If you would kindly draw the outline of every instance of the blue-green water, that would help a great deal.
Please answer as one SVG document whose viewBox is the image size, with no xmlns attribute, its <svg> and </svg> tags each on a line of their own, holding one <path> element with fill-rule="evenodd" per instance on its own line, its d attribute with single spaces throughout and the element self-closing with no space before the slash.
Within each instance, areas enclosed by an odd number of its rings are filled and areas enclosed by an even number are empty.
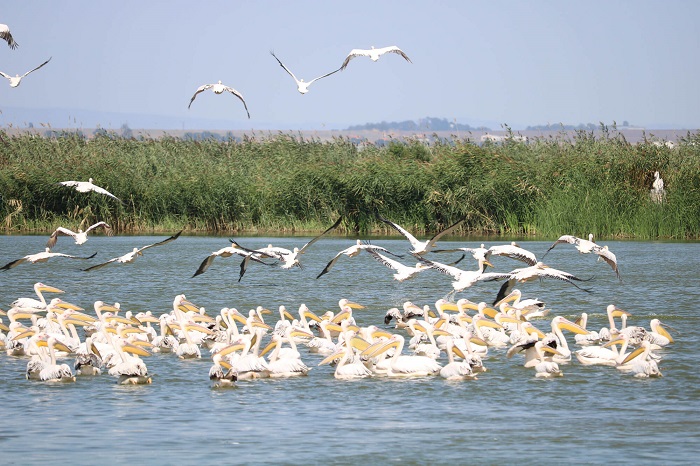
<svg viewBox="0 0 700 466">
<path fill-rule="evenodd" d="M 306 378 L 242 381 L 230 389 L 213 389 L 207 374 L 212 362 L 206 349 L 201 360 L 180 360 L 170 353 L 144 358 L 153 377 L 152 386 L 118 386 L 107 373 L 95 378 L 79 378 L 75 384 L 49 384 L 24 380 L 27 359 L 0 355 L 0 402 L 3 424 L 0 435 L 3 464 L 69 463 L 74 464 L 209 464 L 221 463 L 354 464 L 366 463 L 437 464 L 639 463 L 654 464 L 695 463 L 700 456 L 700 390 L 697 361 L 700 356 L 699 325 L 700 243 L 615 242 L 606 242 L 618 257 L 623 283 L 619 282 L 608 265 L 567 245 L 559 245 L 547 255 L 545 263 L 584 278 L 593 277 L 588 294 L 557 280 L 519 285 L 525 298 L 536 297 L 546 301 L 553 314 L 575 319 L 583 310 L 589 314 L 589 329 L 607 326 L 606 305 L 613 303 L 633 314 L 627 324 L 648 326 L 654 316 L 673 328 L 675 343 L 660 351 L 662 379 L 636 379 L 611 367 L 586 367 L 575 362 L 561 366 L 565 376 L 551 380 L 536 379 L 533 370 L 522 367 L 521 357 L 506 358 L 504 350 L 491 349 L 484 363 L 489 370 L 474 381 L 447 382 L 439 377 L 402 380 L 375 378 L 352 381 L 335 380 L 331 366 L 316 366 L 322 357 L 301 349 L 304 360 L 312 369 Z M 229 244 L 225 237 L 184 237 L 164 246 L 150 249 L 132 265 L 112 264 L 89 273 L 79 270 L 167 237 L 163 236 L 93 236 L 82 247 L 61 236 L 54 251 L 80 255 L 99 254 L 91 262 L 55 259 L 43 264 L 24 264 L 0 274 L 0 308 L 5 309 L 19 296 L 33 296 L 33 283 L 40 281 L 67 291 L 61 297 L 92 312 L 93 301 L 119 302 L 124 310 L 170 312 L 174 296 L 181 293 L 213 315 L 226 305 L 244 312 L 259 305 L 276 310 L 282 303 L 295 314 L 302 302 L 317 314 L 336 309 L 339 298 L 348 298 L 368 307 L 353 313 L 359 325 L 383 325 L 385 311 L 408 300 L 432 305 L 451 290 L 450 278 L 431 269 L 404 283 L 393 281 L 391 271 L 364 254 L 354 258 L 342 257 L 328 275 L 314 278 L 336 253 L 354 243 L 354 238 L 327 237 L 313 244 L 302 258 L 305 269 L 285 270 L 253 264 L 238 283 L 238 258 L 217 258 L 205 274 L 190 278 L 206 255 Z M 0 263 L 43 250 L 46 236 L 1 236 Z M 237 238 L 242 245 L 257 248 L 271 243 L 290 248 L 303 245 L 309 237 Z M 481 283 L 456 296 L 491 303 L 501 283 Z M 399 254 L 407 251 L 407 241 L 398 239 L 374 239 L 374 243 Z M 491 260 L 500 272 L 522 267 L 522 263 L 499 257 Z M 541 257 L 551 243 L 523 241 L 519 244 Z M 476 241 L 441 241 L 440 247 L 476 247 Z M 548 332 L 549 318 L 534 323 Z M 432 255 L 435 260 L 448 262 L 448 255 Z M 473 261 L 460 264 L 473 269 Z"/>
</svg>

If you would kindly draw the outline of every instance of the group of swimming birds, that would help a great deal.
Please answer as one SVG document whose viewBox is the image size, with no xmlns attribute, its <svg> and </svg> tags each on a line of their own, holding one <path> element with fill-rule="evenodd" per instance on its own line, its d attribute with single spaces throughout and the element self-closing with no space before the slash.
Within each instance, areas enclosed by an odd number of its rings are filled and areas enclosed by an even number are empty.
<svg viewBox="0 0 700 466">
<path fill-rule="evenodd" d="M 353 58 L 364 56 L 376 62 L 382 55 L 389 53 L 394 53 L 399 55 L 410 63 L 410 59 L 398 46 L 391 46 L 379 48 L 373 46 L 369 49 L 354 49 L 349 52 L 342 64 L 338 69 L 322 75 L 306 82 L 303 78 L 297 78 L 293 72 L 279 60 L 275 53 L 271 51 L 272 56 L 276 59 L 279 64 L 294 80 L 298 90 L 302 95 L 307 93 L 311 84 L 318 80 L 326 77 L 345 69 Z M 197 96 L 201 93 L 207 90 L 211 90 L 216 94 L 229 93 L 235 96 L 242 102 L 246 111 L 248 118 L 250 118 L 250 114 L 245 100 L 242 94 L 234 88 L 224 84 L 219 80 L 217 83 L 205 84 L 197 88 L 190 100 L 188 107 L 189 109 Z M 5 77 L 13 88 L 18 86 L 23 78 L 47 64 L 52 59 L 50 58 L 45 62 L 33 69 L 21 75 L 12 76 L 0 71 L 0 76 Z M 12 35 L 9 27 L 5 24 L 0 24 L 0 39 L 5 40 L 10 48 L 16 49 L 18 45 Z"/>
<path fill-rule="evenodd" d="M 379 215 L 379 219 L 402 234 L 411 243 L 409 254 L 417 260 L 413 268 L 387 256 L 404 257 L 361 240 L 333 256 L 316 279 L 330 272 L 341 256 L 356 257 L 364 251 L 395 272 L 395 280 L 406 281 L 419 272 L 433 269 L 452 277 L 452 292 L 436 301 L 434 308 L 405 302 L 402 310 L 390 308 L 383 319 L 386 326 L 395 321 L 394 333 L 375 325 L 359 327 L 352 312 L 363 306 L 341 298 L 338 310 L 317 315 L 302 303 L 295 318 L 283 305 L 279 307 L 279 319 L 273 323 L 264 322 L 270 311 L 260 306 L 245 315 L 233 308 L 224 308 L 213 316 L 181 295 L 174 297 L 172 311 L 161 313 L 123 311 L 117 303 L 94 302 L 94 316 L 75 305 L 56 297 L 47 303 L 43 292 L 62 293 L 60 289 L 37 282 L 34 288 L 38 298 L 19 298 L 6 313 L 9 324 L 0 323 L 0 343 L 10 357 L 29 357 L 25 377 L 43 381 L 76 381 L 76 375 L 98 375 L 105 369 L 122 384 L 140 384 L 153 382 L 143 358 L 154 353 L 173 353 L 182 359 L 202 357 L 202 351 L 208 349 L 212 364 L 209 376 L 216 386 L 233 385 L 237 380 L 306 375 L 310 369 L 302 360 L 301 347 L 324 356 L 319 365 L 334 364 L 334 376 L 341 379 L 373 376 L 406 377 L 438 375 L 447 379 L 472 379 L 485 370 L 484 361 L 488 353 L 503 348 L 509 358 L 522 353 L 524 367 L 533 368 L 537 377 L 562 376 L 560 364 L 568 364 L 574 356 L 582 365 L 610 365 L 639 377 L 660 376 L 658 351 L 674 340 L 657 318 L 650 321 L 650 328 L 626 325 L 630 314 L 610 304 L 607 309 L 609 326 L 598 331 L 587 330 L 587 313 L 574 322 L 559 315 L 551 319 L 549 332 L 540 329 L 531 321 L 546 318 L 550 312 L 542 301 L 523 298 L 517 284 L 550 277 L 575 285 L 584 280 L 538 261 L 535 254 L 514 243 L 489 247 L 437 249 L 438 239 L 458 228 L 459 221 L 422 242 L 399 225 Z M 309 247 L 342 222 L 341 217 L 324 232 L 294 251 L 274 246 L 253 250 L 235 243 L 207 256 L 192 277 L 204 273 L 216 257 L 242 256 L 240 280 L 249 261 L 290 269 L 301 266 L 300 257 Z M 45 255 L 26 256 L 4 266 L 5 271 L 22 262 L 45 262 L 60 235 L 72 236 L 79 245 L 87 241 L 87 232 L 100 228 L 111 236 L 111 226 L 100 222 L 79 233 L 60 227 L 49 238 Z M 566 234 L 551 245 L 545 255 L 560 243 L 572 244 L 582 253 L 592 253 L 608 263 L 620 279 L 616 256 L 604 245 Z M 461 299 L 454 301 L 454 295 L 479 282 L 505 280 L 492 304 Z M 502 256 L 524 262 L 528 265 L 508 272 L 487 272 L 492 256 Z M 146 249 L 176 240 L 181 233 L 84 270 L 93 270 L 114 262 L 130 263 Z M 440 263 L 425 256 L 458 251 L 463 257 L 451 264 Z M 81 192 L 101 191 L 90 182 L 61 182 Z M 477 261 L 476 270 L 463 270 L 454 266 L 468 255 Z M 572 332 L 579 349 L 571 350 L 563 331 Z M 73 367 L 56 361 L 68 357 L 74 359 Z"/>
</svg>

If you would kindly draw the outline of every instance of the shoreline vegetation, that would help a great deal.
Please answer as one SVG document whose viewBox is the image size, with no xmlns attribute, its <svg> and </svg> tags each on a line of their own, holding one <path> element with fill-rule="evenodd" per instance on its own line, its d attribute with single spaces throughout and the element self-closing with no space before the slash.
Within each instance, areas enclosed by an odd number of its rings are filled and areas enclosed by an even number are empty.
<svg viewBox="0 0 700 466">
<path fill-rule="evenodd" d="M 68 132 L 50 137 L 33 134 L 10 135 L 0 130 L 0 216 L 3 234 L 49 233 L 60 225 L 71 229 L 84 228 L 98 221 L 107 221 L 116 232 L 133 234 L 174 232 L 222 234 L 282 234 L 315 233 L 323 231 L 341 215 L 344 219 L 335 234 L 396 235 L 376 217 L 377 212 L 418 235 L 431 235 L 462 218 L 466 219 L 453 235 L 504 238 L 552 239 L 564 234 L 638 240 L 700 238 L 700 132 L 690 133 L 671 146 L 645 140 L 632 145 L 620 134 L 603 127 L 597 132 L 582 130 L 560 136 L 523 141 L 517 137 L 481 144 L 467 138 L 391 141 L 382 147 L 338 137 L 329 141 L 286 134 L 263 138 L 185 140 L 171 137 L 130 139 L 109 132 L 91 139 Z M 123 204 L 95 193 L 80 193 L 57 184 L 67 180 L 88 181 L 88 177 L 123 200 Z M 662 202 L 654 202 L 649 193 L 657 170 L 665 180 L 666 194 Z"/>
</svg>

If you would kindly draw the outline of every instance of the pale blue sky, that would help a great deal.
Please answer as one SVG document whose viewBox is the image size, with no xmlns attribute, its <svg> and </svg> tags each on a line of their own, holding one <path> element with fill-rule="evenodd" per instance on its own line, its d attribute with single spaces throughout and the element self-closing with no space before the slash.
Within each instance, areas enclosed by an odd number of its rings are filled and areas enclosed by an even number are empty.
<svg viewBox="0 0 700 466">
<path fill-rule="evenodd" d="M 700 28 L 700 1 L 363 1 L 94 1 L 40 1 L 4 2 L 0 22 L 8 24 L 19 46 L 15 51 L 0 43 L 0 70 L 12 75 L 21 74 L 53 56 L 50 64 L 25 78 L 15 90 L 0 81 L 0 125 L 23 125 L 29 108 L 35 125 L 44 117 L 55 126 L 93 126 L 86 111 L 106 114 L 100 125 L 118 127 L 135 114 L 153 115 L 154 126 L 193 129 L 204 119 L 216 120 L 228 129 L 316 127 L 330 129 L 378 121 L 416 120 L 428 116 L 471 122 L 507 123 L 517 129 L 525 125 L 624 121 L 648 127 L 700 128 Z M 346 70 L 312 84 L 309 94 L 299 95 L 293 81 L 269 54 L 270 48 L 298 76 L 308 80 L 339 67 L 350 49 L 371 47 L 399 45 L 413 61 L 412 65 L 393 53 L 374 63 L 367 59 L 354 59 Z M 240 102 L 231 95 L 200 94 L 189 111 L 186 104 L 199 85 L 220 80 L 243 93 L 252 117 L 249 121 Z"/>
</svg>

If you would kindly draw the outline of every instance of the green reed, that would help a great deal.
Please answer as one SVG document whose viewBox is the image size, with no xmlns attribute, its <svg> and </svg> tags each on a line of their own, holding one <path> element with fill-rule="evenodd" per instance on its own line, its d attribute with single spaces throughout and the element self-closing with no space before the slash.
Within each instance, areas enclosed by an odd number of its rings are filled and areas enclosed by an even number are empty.
<svg viewBox="0 0 700 466">
<path fill-rule="evenodd" d="M 396 233 L 377 220 L 377 212 L 419 234 L 428 234 L 464 218 L 460 233 L 551 238 L 565 233 L 585 236 L 590 232 L 602 237 L 653 238 L 699 238 L 700 232 L 700 136 L 690 133 L 673 149 L 648 142 L 631 144 L 605 127 L 601 137 L 584 131 L 531 141 L 480 145 L 457 137 L 432 143 L 392 141 L 384 147 L 354 143 L 342 137 L 327 141 L 285 133 L 263 138 L 251 136 L 239 141 L 191 141 L 169 137 L 135 140 L 108 134 L 87 140 L 70 132 L 53 137 L 0 134 L 0 219 L 6 232 L 47 232 L 59 225 L 77 228 L 103 219 L 120 231 L 141 231 L 266 232 L 322 231 L 340 215 L 345 217 L 339 231 L 349 233 Z M 122 204 L 94 193 L 82 194 L 58 185 L 58 181 L 90 179 L 124 200 Z M 668 193 L 662 205 L 652 202 L 649 193 L 655 169 L 662 173 Z"/>
</svg>

